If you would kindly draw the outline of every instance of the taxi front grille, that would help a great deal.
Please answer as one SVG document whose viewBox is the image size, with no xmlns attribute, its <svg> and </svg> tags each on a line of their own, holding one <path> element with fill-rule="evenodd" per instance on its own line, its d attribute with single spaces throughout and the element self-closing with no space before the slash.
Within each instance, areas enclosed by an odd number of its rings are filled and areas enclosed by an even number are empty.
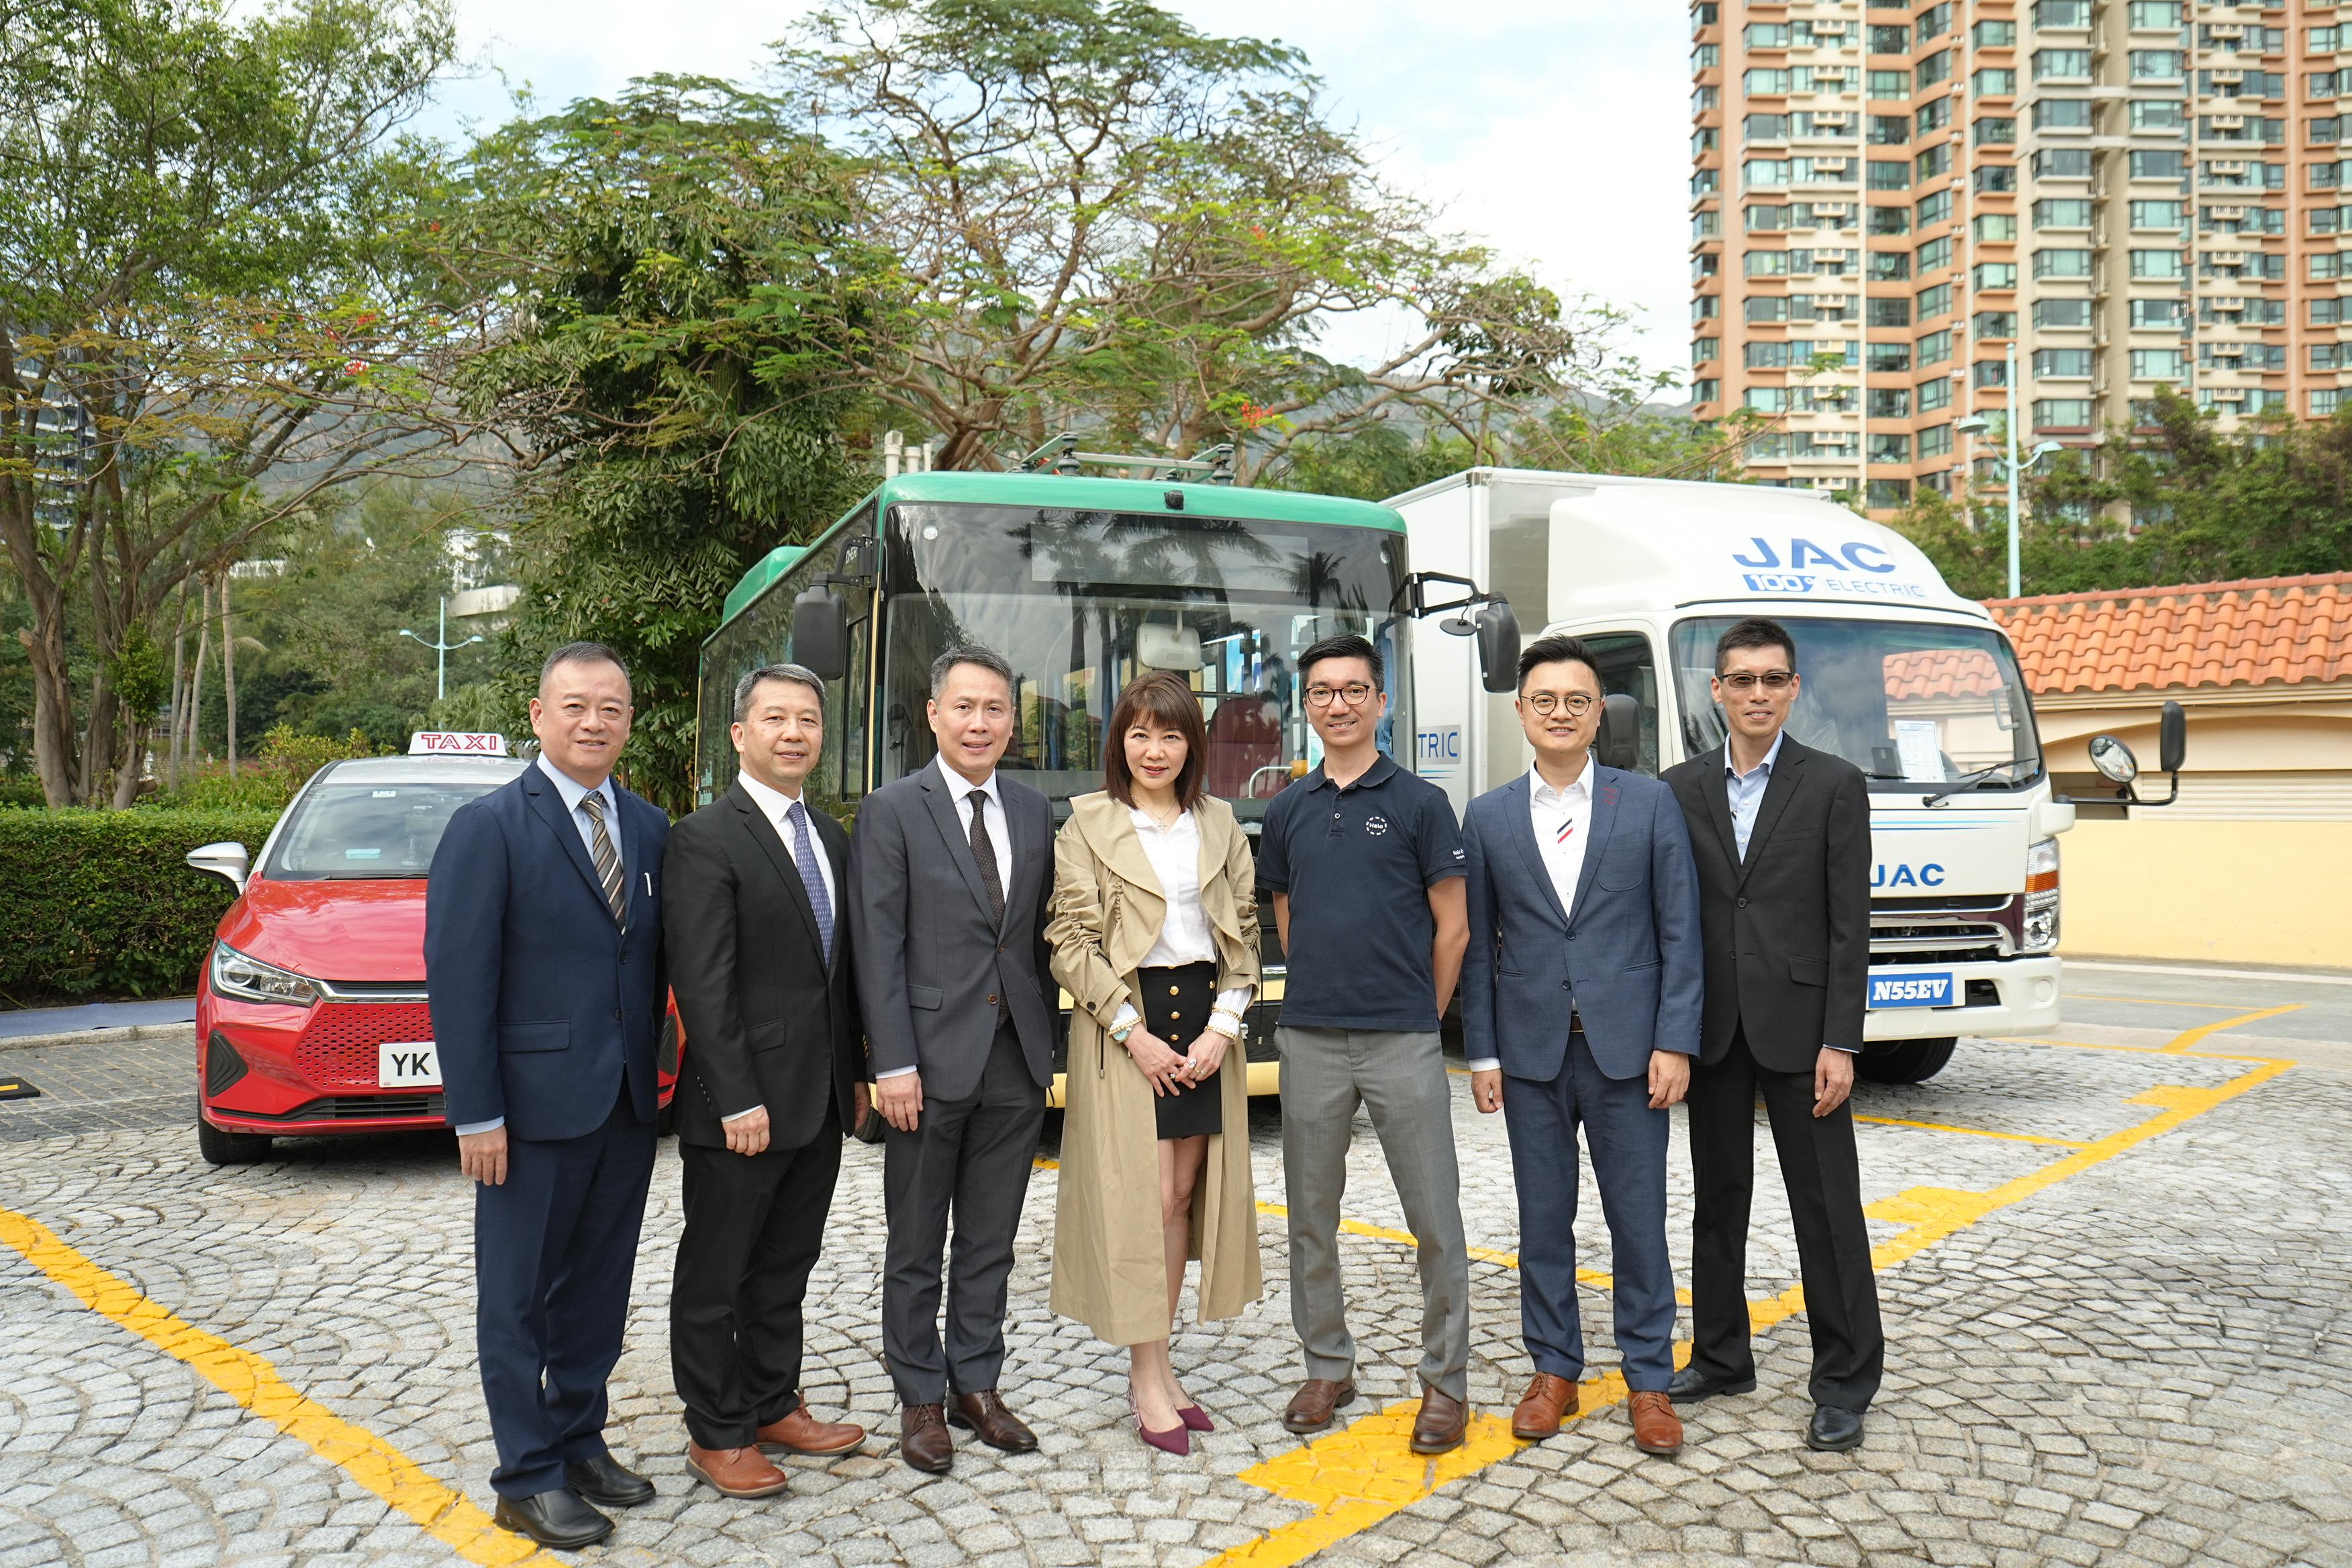
<svg viewBox="0 0 2352 1568">
<path fill-rule="evenodd" d="M 306 1081 L 321 1089 L 376 1089 L 378 1081 L 379 1047 L 387 1042 L 425 1041 L 434 1037 L 427 1003 L 341 1004 L 330 1002 L 319 1005 L 297 1042 L 294 1054 L 296 1067 Z"/>
<path fill-rule="evenodd" d="M 226 1113 L 242 1121 L 306 1122 L 329 1121 L 410 1120 L 427 1118 L 446 1120 L 445 1097 L 440 1091 L 321 1097 L 285 1111 L 266 1113 L 236 1109 Z"/>
</svg>

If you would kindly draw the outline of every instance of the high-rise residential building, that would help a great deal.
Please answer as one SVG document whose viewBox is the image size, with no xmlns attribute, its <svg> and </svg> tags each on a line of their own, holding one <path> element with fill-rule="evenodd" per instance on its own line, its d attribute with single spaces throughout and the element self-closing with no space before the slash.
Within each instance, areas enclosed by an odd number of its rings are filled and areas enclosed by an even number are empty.
<svg viewBox="0 0 2352 1568">
<path fill-rule="evenodd" d="M 2338 79 L 2352 98 L 2352 1 L 2272 0 L 1951 0 L 1891 6 L 1850 0 L 1706 0 L 1694 5 L 1693 371 L 1698 418 L 1718 418 L 1744 405 L 1779 420 L 1748 452 L 1749 474 L 1760 482 L 1863 490 L 1874 511 L 1902 507 L 1922 487 L 1954 495 L 1970 464 L 1990 477 L 1999 433 L 1958 428 L 1971 415 L 2004 419 L 2013 348 L 2020 442 L 2092 446 L 2142 421 L 2137 411 L 2165 384 L 2232 421 L 2257 413 L 2330 416 L 2352 377 L 2352 313 L 2337 279 L 2352 279 L 2352 114 L 2338 116 Z"/>
</svg>

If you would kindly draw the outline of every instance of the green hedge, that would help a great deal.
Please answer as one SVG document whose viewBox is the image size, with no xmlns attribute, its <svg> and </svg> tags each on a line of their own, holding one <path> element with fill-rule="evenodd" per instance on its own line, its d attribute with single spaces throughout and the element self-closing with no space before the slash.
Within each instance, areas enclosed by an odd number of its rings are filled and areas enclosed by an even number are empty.
<svg viewBox="0 0 2352 1568">
<path fill-rule="evenodd" d="M 142 809 L 122 812 L 0 808 L 0 994 L 25 1005 L 91 998 L 185 995 L 194 990 L 215 926 L 236 896 L 226 880 L 186 868 L 184 855 L 205 843 L 236 839 L 255 855 L 279 814 L 276 809 Z"/>
</svg>

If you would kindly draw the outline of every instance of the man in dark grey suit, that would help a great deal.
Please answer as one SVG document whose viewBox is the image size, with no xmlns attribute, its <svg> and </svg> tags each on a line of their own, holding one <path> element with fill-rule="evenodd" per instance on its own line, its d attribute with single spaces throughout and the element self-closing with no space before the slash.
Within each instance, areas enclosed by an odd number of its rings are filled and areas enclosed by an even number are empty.
<svg viewBox="0 0 2352 1568">
<path fill-rule="evenodd" d="M 996 653 L 958 647 L 934 661 L 928 712 L 939 758 L 874 794 L 861 805 L 851 856 L 853 949 L 878 1108 L 887 1123 L 885 1194 L 888 1227 L 883 1299 L 884 1354 L 902 1405 L 901 1454 L 912 1468 L 938 1474 L 952 1465 L 951 1422 L 1005 1452 L 1034 1451 L 1035 1436 L 1005 1408 L 996 1387 L 1005 1352 L 1003 1327 L 1017 1229 L 1052 1076 L 1053 1007 L 1045 931 L 1053 875 L 1053 823 L 1046 797 L 996 773 L 1015 723 L 1013 670 Z M 944 1352 L 939 1329 L 942 1257 L 950 1215 L 955 1225 Z"/>
</svg>

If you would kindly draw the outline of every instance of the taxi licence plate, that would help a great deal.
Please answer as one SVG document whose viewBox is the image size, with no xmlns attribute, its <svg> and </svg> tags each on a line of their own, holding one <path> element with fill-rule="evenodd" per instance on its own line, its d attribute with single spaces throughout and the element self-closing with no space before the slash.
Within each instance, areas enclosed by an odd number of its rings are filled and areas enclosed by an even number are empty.
<svg viewBox="0 0 2352 1568">
<path fill-rule="evenodd" d="M 1956 977 L 1951 971 L 1901 971 L 1893 973 L 1872 973 L 1868 978 L 1867 1007 L 1872 1010 L 1913 1007 L 1942 1007 L 1957 1005 L 1959 1000 Z"/>
<path fill-rule="evenodd" d="M 437 1089 L 443 1086 L 435 1041 L 411 1042 L 383 1042 L 379 1045 L 378 1087 L 382 1089 Z"/>
</svg>

